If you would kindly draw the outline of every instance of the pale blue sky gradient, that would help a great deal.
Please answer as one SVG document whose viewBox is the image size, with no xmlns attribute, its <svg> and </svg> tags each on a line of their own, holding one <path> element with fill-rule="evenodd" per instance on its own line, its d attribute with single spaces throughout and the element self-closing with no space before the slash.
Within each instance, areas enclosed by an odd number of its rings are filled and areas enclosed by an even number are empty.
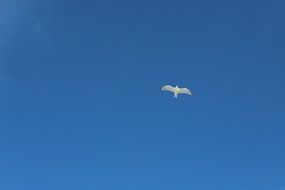
<svg viewBox="0 0 285 190">
<path fill-rule="evenodd" d="M 284 119 L 285 93 L 285 44 L 285 2 L 276 0 L 270 1 L 245 0 L 237 1 L 212 1 L 208 0 L 178 1 L 149 0 L 143 1 L 78 1 L 56 0 L 43 1 L 29 0 L 25 1 L 5 0 L 0 2 L 0 190 L 60 190 L 64 189 L 75 190 L 159 190 L 280 190 L 285 187 L 285 123 Z M 196 93 L 194 97 L 182 96 L 174 100 L 171 94 L 158 92 L 159 86 L 169 84 L 189 87 Z"/>
</svg>

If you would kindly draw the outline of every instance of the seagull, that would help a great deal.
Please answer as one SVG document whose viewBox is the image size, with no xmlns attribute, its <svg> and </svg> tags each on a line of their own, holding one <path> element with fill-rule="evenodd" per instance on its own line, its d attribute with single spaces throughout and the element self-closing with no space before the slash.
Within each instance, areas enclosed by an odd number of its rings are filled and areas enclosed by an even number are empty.
<svg viewBox="0 0 285 190">
<path fill-rule="evenodd" d="M 174 93 L 174 98 L 177 98 L 178 96 L 178 94 L 185 94 L 193 96 L 193 93 L 187 88 L 179 88 L 177 84 L 175 87 L 173 87 L 170 85 L 166 85 L 164 86 L 163 86 L 159 89 L 162 91 L 168 91 Z"/>
</svg>

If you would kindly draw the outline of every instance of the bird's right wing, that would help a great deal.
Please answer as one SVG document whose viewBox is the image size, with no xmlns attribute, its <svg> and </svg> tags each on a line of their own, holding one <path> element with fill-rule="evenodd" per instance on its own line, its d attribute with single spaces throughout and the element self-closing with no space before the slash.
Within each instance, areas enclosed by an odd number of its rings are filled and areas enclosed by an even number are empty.
<svg viewBox="0 0 285 190">
<path fill-rule="evenodd" d="M 179 93 L 185 93 L 183 94 L 193 95 L 193 94 L 189 89 L 185 88 L 181 88 L 180 90 L 179 88 Z"/>
<path fill-rule="evenodd" d="M 175 90 L 172 86 L 168 85 L 166 85 L 162 87 L 161 86 L 160 90 L 165 91 L 167 91 L 174 92 Z"/>
</svg>

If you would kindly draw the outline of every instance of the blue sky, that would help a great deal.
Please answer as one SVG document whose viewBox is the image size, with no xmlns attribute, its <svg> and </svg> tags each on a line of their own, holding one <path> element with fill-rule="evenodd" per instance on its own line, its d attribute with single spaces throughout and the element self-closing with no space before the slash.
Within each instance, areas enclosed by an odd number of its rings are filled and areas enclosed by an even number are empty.
<svg viewBox="0 0 285 190">
<path fill-rule="evenodd" d="M 81 1 L 53 0 L 43 1 L 29 0 L 25 1 L 1 0 L 0 8 L 0 189 L 7 190 L 59 190 L 63 189 L 138 190 L 174 190 L 285 190 L 285 142 L 284 138 L 285 74 L 285 36 L 285 1 L 269 1 L 246 0 L 238 1 L 212 1 L 208 0 L 178 1 L 147 0 L 143 1 Z M 171 94 L 159 92 L 159 86 L 169 84 L 189 87 L 197 95 L 193 97 L 181 96 L 174 100 Z"/>
</svg>

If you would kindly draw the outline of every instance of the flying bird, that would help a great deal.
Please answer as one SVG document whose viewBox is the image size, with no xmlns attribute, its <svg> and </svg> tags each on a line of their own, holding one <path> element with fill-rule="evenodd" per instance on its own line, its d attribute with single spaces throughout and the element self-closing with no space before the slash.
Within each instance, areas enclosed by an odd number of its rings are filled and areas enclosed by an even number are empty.
<svg viewBox="0 0 285 190">
<path fill-rule="evenodd" d="M 170 85 L 166 85 L 164 86 L 163 86 L 159 89 L 162 91 L 168 91 L 174 93 L 174 98 L 177 98 L 178 96 L 178 94 L 185 94 L 193 96 L 193 93 L 187 88 L 179 88 L 177 84 L 175 87 L 173 87 Z"/>
</svg>

